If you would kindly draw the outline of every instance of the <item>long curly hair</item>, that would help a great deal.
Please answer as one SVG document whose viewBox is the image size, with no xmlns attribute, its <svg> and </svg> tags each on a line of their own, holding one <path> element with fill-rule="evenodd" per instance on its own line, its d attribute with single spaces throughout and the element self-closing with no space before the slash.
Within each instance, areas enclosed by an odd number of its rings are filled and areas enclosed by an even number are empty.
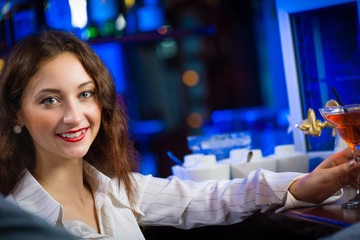
<svg viewBox="0 0 360 240">
<path fill-rule="evenodd" d="M 137 166 L 135 159 L 136 153 L 128 134 L 128 117 L 124 107 L 118 101 L 112 77 L 105 65 L 89 45 L 72 34 L 56 30 L 47 30 L 27 37 L 17 43 L 12 50 L 3 70 L 0 82 L 0 185 L 0 190 L 4 195 L 8 195 L 22 177 L 25 169 L 33 172 L 36 162 L 34 145 L 31 137 L 25 126 L 21 134 L 15 134 L 13 128 L 16 124 L 16 115 L 21 107 L 23 94 L 28 84 L 44 62 L 48 61 L 64 53 L 71 53 L 77 56 L 86 71 L 94 80 L 96 87 L 95 93 L 102 108 L 102 114 L 100 130 L 84 159 L 109 177 L 117 177 L 120 185 L 124 186 L 131 203 L 134 204 L 135 188 L 131 173 L 136 170 Z"/>
</svg>

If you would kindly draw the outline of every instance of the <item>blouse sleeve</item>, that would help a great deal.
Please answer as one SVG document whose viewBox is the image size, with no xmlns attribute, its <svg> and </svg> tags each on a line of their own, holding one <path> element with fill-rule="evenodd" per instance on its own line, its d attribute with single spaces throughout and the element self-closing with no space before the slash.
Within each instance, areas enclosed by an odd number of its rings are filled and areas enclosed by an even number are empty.
<svg viewBox="0 0 360 240">
<path fill-rule="evenodd" d="M 288 188 L 294 180 L 302 174 L 298 173 L 276 173 L 261 169 L 259 169 L 250 173 L 248 177 L 244 179 L 222 180 L 212 180 L 200 182 L 196 182 L 185 180 L 180 180 L 173 176 L 166 178 L 155 178 L 150 175 L 144 176 L 140 174 L 135 174 L 135 178 L 137 182 L 138 196 L 137 203 L 144 215 L 140 216 L 140 222 L 144 225 L 164 225 L 187 229 L 207 225 L 233 224 L 243 220 L 259 209 L 265 210 L 276 205 L 283 206 L 285 202 Z"/>
</svg>

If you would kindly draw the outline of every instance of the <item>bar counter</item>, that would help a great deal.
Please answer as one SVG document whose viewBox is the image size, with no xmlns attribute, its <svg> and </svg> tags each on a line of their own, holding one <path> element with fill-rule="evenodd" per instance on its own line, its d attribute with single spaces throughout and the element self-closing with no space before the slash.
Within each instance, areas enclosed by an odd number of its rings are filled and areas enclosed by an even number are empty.
<svg viewBox="0 0 360 240">
<path fill-rule="evenodd" d="M 301 239 L 317 239 L 334 233 L 359 221 L 360 221 L 360 209 L 343 209 L 340 204 L 355 196 L 355 190 L 350 187 L 345 187 L 343 196 L 339 200 L 332 204 L 323 205 L 312 207 L 292 209 L 279 213 L 272 211 L 264 213 L 257 212 L 243 222 L 226 226 L 212 226 L 186 230 L 182 230 L 171 227 L 147 227 L 143 229 L 146 239 L 223 239 L 290 239 L 294 240 Z"/>
</svg>

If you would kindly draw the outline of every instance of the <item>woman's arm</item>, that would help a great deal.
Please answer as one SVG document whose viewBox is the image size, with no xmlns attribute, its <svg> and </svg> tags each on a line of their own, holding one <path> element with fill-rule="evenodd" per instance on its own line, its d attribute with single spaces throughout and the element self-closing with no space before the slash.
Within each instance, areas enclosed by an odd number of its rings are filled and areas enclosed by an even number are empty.
<svg viewBox="0 0 360 240">
<path fill-rule="evenodd" d="M 145 225 L 169 225 L 181 228 L 190 228 L 208 225 L 232 224 L 243 220 L 252 214 L 257 210 L 264 209 L 275 204 L 280 206 L 284 204 L 284 200 L 286 196 L 288 188 L 294 179 L 302 174 L 298 173 L 276 173 L 260 169 L 249 174 L 248 178 L 244 179 L 222 180 L 214 180 L 199 182 L 180 180 L 175 177 L 170 177 L 166 179 L 156 178 L 149 176 L 136 175 L 138 186 L 139 205 L 145 216 L 140 217 L 141 223 Z"/>
<path fill-rule="evenodd" d="M 141 223 L 145 225 L 168 225 L 183 228 L 190 228 L 208 225 L 232 224 L 243 220 L 259 209 L 265 210 L 273 206 L 280 206 L 284 209 L 294 207 L 315 205 L 309 203 L 319 203 L 333 201 L 340 197 L 340 193 L 328 199 L 345 185 L 350 184 L 356 187 L 356 163 L 349 161 L 352 157 L 351 150 L 347 149 L 339 153 L 333 155 L 326 159 L 311 174 L 291 173 L 286 172 L 276 173 L 261 169 L 251 172 L 247 178 L 228 180 L 215 180 L 196 182 L 170 177 L 165 179 L 135 174 L 138 186 L 138 203 L 145 216 L 140 217 Z"/>
</svg>

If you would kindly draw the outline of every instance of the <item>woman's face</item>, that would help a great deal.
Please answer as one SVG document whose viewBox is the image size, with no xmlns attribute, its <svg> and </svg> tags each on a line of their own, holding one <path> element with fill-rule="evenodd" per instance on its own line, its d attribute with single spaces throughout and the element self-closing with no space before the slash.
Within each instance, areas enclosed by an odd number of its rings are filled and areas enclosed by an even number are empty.
<svg viewBox="0 0 360 240">
<path fill-rule="evenodd" d="M 17 115 L 18 119 L 18 124 L 27 128 L 33 140 L 36 151 L 37 163 L 39 160 L 56 159 L 80 159 L 87 153 L 99 130 L 101 122 L 101 107 L 95 95 L 95 85 L 93 79 L 89 76 L 76 56 L 70 53 L 64 53 L 51 60 L 42 64 L 39 70 L 30 81 L 24 93 L 21 106 L 22 106 Z"/>
</svg>

